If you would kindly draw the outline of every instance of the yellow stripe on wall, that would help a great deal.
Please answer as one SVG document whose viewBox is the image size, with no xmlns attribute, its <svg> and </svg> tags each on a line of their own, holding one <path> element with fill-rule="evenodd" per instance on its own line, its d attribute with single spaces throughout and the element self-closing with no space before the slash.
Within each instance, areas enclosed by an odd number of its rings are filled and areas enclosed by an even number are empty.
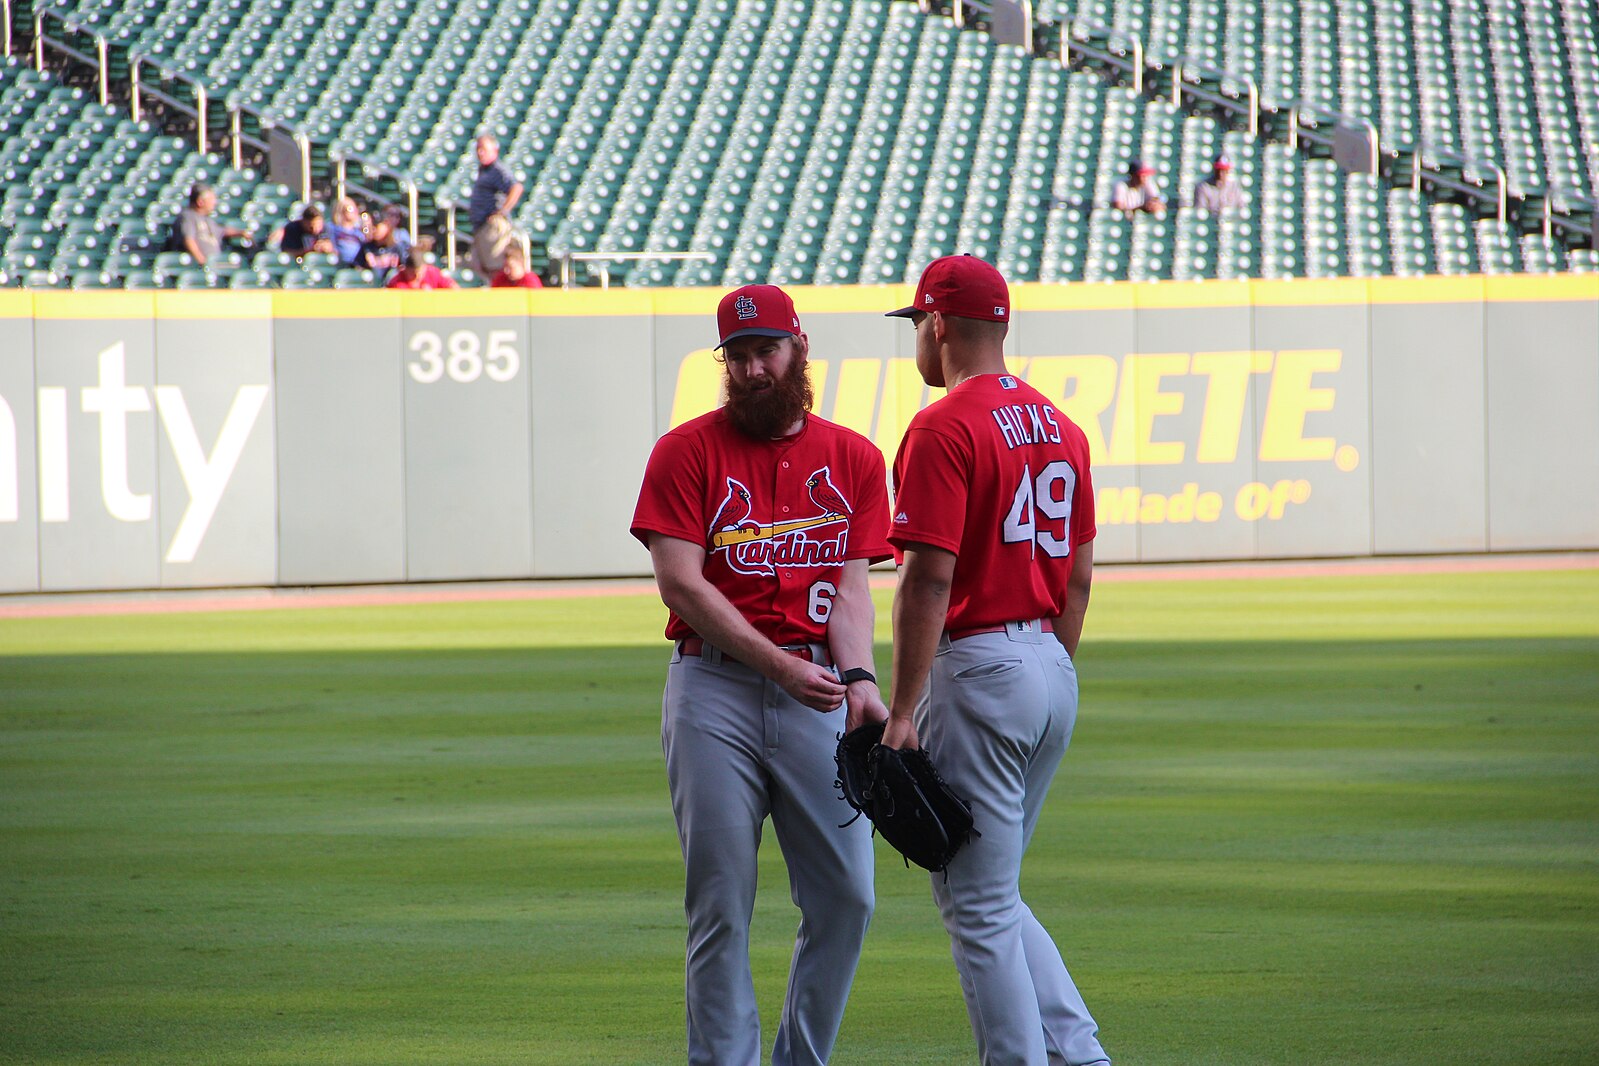
<svg viewBox="0 0 1599 1066">
<path fill-rule="evenodd" d="M 1373 305 L 1394 304 L 1438 304 L 1480 302 L 1484 296 L 1484 278 L 1479 275 L 1463 276 L 1391 277 L 1375 277 L 1368 280 L 1368 302 Z"/>
<path fill-rule="evenodd" d="M 1599 301 L 1599 274 L 1576 275 L 1564 274 L 1560 275 L 1501 275 L 1485 278 L 1486 299 L 1492 302 L 1546 302 Z"/>
<path fill-rule="evenodd" d="M 275 290 L 271 292 L 273 316 L 278 318 L 293 319 L 360 319 L 399 318 L 402 314 L 400 294 L 397 290 Z"/>
<path fill-rule="evenodd" d="M 22 290 L 0 290 L 0 318 L 31 318 L 35 317 L 32 292 Z"/>
<path fill-rule="evenodd" d="M 154 314 L 158 319 L 179 320 L 270 320 L 273 315 L 272 293 L 265 291 L 212 292 L 196 291 L 159 291 L 155 293 Z"/>
<path fill-rule="evenodd" d="M 35 319 L 68 320 L 151 320 L 155 313 L 155 291 L 54 291 L 40 290 L 32 293 Z"/>
<path fill-rule="evenodd" d="M 1358 305 L 1367 303 L 1369 298 L 1369 281 L 1364 278 L 1338 278 L 1316 279 L 1289 278 L 1285 279 L 1255 279 L 1248 282 L 1250 300 L 1254 306 L 1284 307 Z"/>
</svg>

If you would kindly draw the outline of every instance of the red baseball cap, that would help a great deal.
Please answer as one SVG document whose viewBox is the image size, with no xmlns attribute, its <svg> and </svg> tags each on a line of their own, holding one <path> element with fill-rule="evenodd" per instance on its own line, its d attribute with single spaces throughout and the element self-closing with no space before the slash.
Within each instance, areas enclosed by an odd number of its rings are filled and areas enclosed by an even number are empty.
<svg viewBox="0 0 1599 1066">
<path fill-rule="evenodd" d="M 747 285 L 725 295 L 719 304 L 717 316 L 721 348 L 733 339 L 748 336 L 786 337 L 800 334 L 800 324 L 791 298 L 780 287 L 769 285 Z"/>
<path fill-rule="evenodd" d="M 888 313 L 887 317 L 911 317 L 920 312 L 939 312 L 951 316 L 1001 322 L 1009 322 L 1010 301 L 1006 281 L 994 266 L 972 255 L 954 255 L 937 259 L 928 265 L 921 276 L 913 305 Z"/>
</svg>

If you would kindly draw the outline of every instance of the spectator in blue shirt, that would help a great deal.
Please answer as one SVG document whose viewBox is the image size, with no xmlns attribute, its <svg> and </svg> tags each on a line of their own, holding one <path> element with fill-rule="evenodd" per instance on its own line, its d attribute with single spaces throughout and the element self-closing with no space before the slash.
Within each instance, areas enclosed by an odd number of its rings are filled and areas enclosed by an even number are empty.
<svg viewBox="0 0 1599 1066">
<path fill-rule="evenodd" d="M 523 185 L 499 159 L 499 143 L 493 136 L 483 135 L 476 141 L 476 153 L 481 168 L 473 186 L 469 208 L 469 216 L 473 230 L 480 229 L 491 216 L 500 215 L 508 218 L 524 191 Z"/>
<path fill-rule="evenodd" d="M 341 266 L 352 267 L 363 245 L 367 239 L 368 221 L 352 198 L 346 196 L 338 202 L 326 231 L 333 244 L 333 248 Z"/>
</svg>

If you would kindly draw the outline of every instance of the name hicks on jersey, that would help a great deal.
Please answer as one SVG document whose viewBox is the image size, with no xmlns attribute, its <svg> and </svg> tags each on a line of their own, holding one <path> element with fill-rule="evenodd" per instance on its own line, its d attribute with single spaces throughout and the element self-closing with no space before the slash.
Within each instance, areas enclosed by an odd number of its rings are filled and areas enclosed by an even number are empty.
<svg viewBox="0 0 1599 1066">
<path fill-rule="evenodd" d="M 1015 404 L 993 409 L 992 414 L 1009 449 L 1039 443 L 1059 444 L 1062 439 L 1061 429 L 1056 419 L 1054 410 L 1048 405 L 1031 404 Z"/>
</svg>

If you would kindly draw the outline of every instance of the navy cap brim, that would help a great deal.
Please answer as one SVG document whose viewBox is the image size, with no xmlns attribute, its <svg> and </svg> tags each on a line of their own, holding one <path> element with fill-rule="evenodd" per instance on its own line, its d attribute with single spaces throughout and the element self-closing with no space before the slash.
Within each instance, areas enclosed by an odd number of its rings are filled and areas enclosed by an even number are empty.
<svg viewBox="0 0 1599 1066">
<path fill-rule="evenodd" d="M 886 313 L 884 317 L 900 317 L 909 318 L 913 317 L 920 310 L 914 305 Z"/>
<path fill-rule="evenodd" d="M 728 341 L 748 336 L 758 336 L 780 338 L 798 336 L 794 332 L 772 328 L 760 327 L 753 327 L 737 331 L 725 337 L 717 347 L 719 349 L 724 347 Z"/>
</svg>

